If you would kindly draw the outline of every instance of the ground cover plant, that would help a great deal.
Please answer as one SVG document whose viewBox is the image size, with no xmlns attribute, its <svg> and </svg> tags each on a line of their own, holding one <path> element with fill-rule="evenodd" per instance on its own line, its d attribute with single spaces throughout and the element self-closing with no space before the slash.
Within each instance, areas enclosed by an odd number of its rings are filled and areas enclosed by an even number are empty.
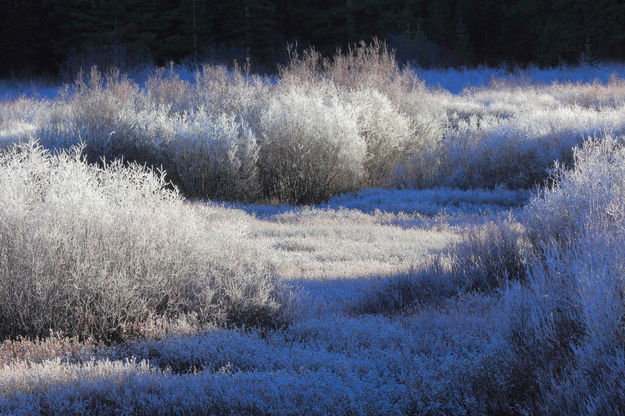
<svg viewBox="0 0 625 416">
<path fill-rule="evenodd" d="M 156 414 L 363 415 L 618 415 L 625 412 L 623 385 L 625 234 L 625 90 L 618 65 L 593 68 L 599 79 L 587 79 L 588 67 L 543 71 L 529 68 L 524 76 L 487 70 L 465 72 L 469 84 L 495 73 L 498 80 L 452 92 L 397 65 L 391 52 L 378 43 L 323 59 L 313 51 L 297 56 L 273 79 L 208 65 L 192 75 L 174 69 L 157 71 L 144 80 L 94 70 L 52 97 L 7 98 L 0 107 L 0 365 L 0 415 Z M 439 72 L 440 84 L 456 82 L 461 73 Z"/>
</svg>

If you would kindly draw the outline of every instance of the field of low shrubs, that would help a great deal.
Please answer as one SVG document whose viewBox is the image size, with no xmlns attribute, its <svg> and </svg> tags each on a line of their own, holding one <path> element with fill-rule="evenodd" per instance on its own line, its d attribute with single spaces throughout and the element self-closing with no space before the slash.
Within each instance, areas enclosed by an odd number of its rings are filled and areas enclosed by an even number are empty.
<svg viewBox="0 0 625 416">
<path fill-rule="evenodd" d="M 34 136 L 48 149 L 68 148 L 83 142 L 89 162 L 119 159 L 164 169 L 185 196 L 193 198 L 246 201 L 276 201 L 284 203 L 318 203 L 335 195 L 374 186 L 420 188 L 439 186 L 467 188 L 495 188 L 528 189 L 547 180 L 546 172 L 557 159 L 566 164 L 572 160 L 572 149 L 588 136 L 625 133 L 623 81 L 615 76 L 608 83 L 527 85 L 527 81 L 511 79 L 455 94 L 427 87 L 419 78 L 419 72 L 399 67 L 392 52 L 382 44 L 362 45 L 327 59 L 312 51 L 292 56 L 291 63 L 273 78 L 251 75 L 238 68 L 208 66 L 191 73 L 173 68 L 157 70 L 139 82 L 113 69 L 102 72 L 94 68 L 63 89 L 55 100 L 16 100 L 2 110 L 7 139 Z"/>
<path fill-rule="evenodd" d="M 50 98 L 6 98 L 0 108 L 0 413 L 10 415 L 158 414 L 291 415 L 619 415 L 624 414 L 625 320 L 625 82 L 617 75 L 592 82 L 542 82 L 511 74 L 453 93 L 420 80 L 418 70 L 400 67 L 384 44 L 362 45 L 327 59 L 312 51 L 297 55 L 275 77 L 260 77 L 236 68 L 205 66 L 190 75 L 181 69 L 157 70 L 144 80 L 94 68 Z M 477 76 L 474 69 L 445 76 Z"/>
</svg>

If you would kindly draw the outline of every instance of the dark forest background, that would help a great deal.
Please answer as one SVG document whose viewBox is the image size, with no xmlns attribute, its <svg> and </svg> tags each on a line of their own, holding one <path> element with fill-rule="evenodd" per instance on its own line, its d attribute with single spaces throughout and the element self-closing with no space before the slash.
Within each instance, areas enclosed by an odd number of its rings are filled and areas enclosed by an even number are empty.
<svg viewBox="0 0 625 416">
<path fill-rule="evenodd" d="M 313 46 L 326 55 L 359 40 L 382 39 L 396 50 L 400 60 L 422 66 L 525 65 L 530 63 L 544 66 L 598 60 L 620 60 L 625 58 L 625 2 L 621 0 L 220 0 L 0 0 L 0 75 L 18 77 L 69 72 L 75 67 L 92 63 L 103 65 L 133 66 L 143 62 L 162 64 L 184 60 L 222 62 L 248 60 L 254 70 L 270 71 L 286 59 L 286 43 L 296 43 L 298 48 Z"/>
</svg>

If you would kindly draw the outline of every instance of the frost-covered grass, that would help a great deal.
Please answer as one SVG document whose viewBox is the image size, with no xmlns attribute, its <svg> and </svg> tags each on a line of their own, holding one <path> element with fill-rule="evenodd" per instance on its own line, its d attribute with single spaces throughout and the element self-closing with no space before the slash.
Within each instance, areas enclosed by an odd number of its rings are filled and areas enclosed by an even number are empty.
<svg viewBox="0 0 625 416">
<path fill-rule="evenodd" d="M 368 189 L 352 194 L 345 194 L 331 198 L 325 206 L 336 209 L 343 208 L 358 210 L 364 212 L 371 213 L 377 210 L 394 213 L 417 213 L 429 216 L 444 214 L 459 214 L 482 213 L 505 210 L 523 205 L 529 200 L 530 192 L 524 191 L 513 191 L 504 189 L 494 190 L 475 189 L 469 190 L 434 188 L 436 189 L 416 190 L 406 189 L 400 190 Z"/>
<path fill-rule="evenodd" d="M 293 326 L 288 333 L 257 334 L 228 331 L 180 339 L 140 343 L 110 353 L 112 361 L 101 359 L 72 364 L 54 360 L 27 367 L 20 363 L 5 367 L 0 378 L 1 409 L 6 412 L 65 414 L 95 413 L 104 414 L 240 414 L 311 415 L 344 414 L 380 415 L 416 413 L 445 414 L 465 414 L 470 411 L 485 412 L 490 407 L 505 409 L 505 397 L 490 402 L 490 387 L 506 377 L 501 364 L 506 354 L 499 329 L 505 325 L 497 318 L 497 302 L 487 298 L 466 300 L 478 306 L 480 312 L 468 314 L 462 309 L 426 313 L 404 322 L 380 317 L 348 318 L 313 320 Z M 116 355 L 149 359 L 151 363 L 115 359 Z"/>
</svg>

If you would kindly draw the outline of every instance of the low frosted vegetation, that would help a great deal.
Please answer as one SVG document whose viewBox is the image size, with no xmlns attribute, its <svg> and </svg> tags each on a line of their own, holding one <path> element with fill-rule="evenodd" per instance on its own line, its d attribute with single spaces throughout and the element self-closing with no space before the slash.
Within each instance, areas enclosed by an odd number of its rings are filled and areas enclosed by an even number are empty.
<svg viewBox="0 0 625 416">
<path fill-rule="evenodd" d="M 0 409 L 7 414 L 277 414 L 504 414 L 621 415 L 623 283 L 623 179 L 625 162 L 624 139 L 607 137 L 592 140 L 573 152 L 574 168 L 552 170 L 552 184 L 534 196 L 526 207 L 514 210 L 514 219 L 490 213 L 492 221 L 471 226 L 449 222 L 426 229 L 399 227 L 393 222 L 414 215 L 413 227 L 422 227 L 418 202 L 413 209 L 400 212 L 292 208 L 259 219 L 234 209 L 186 205 L 165 191 L 169 211 L 179 202 L 177 222 L 205 209 L 214 216 L 204 224 L 226 221 L 248 226 L 246 243 L 260 248 L 282 281 L 298 283 L 297 301 L 285 306 L 291 323 L 286 328 L 200 329 L 186 318 L 144 322 L 140 339 L 107 346 L 58 335 L 42 340 L 5 341 L 0 349 Z M 4 165 L 42 158 L 49 163 L 77 164 L 65 174 L 75 178 L 79 169 L 101 173 L 104 187 L 107 169 L 87 165 L 66 154 L 55 158 L 31 147 L 5 154 Z M 390 265 L 396 255 L 406 256 L 392 270 L 358 269 L 376 251 L 380 261 Z M 510 201 L 512 196 L 503 192 L 499 197 L 484 191 L 471 197 L 485 202 L 486 213 L 493 200 Z M 468 198 L 467 192 L 429 191 L 432 206 L 436 199 Z M 317 265 L 338 260 L 344 261 L 345 269 L 321 270 L 320 275 L 305 275 Z M 236 251 L 239 265 L 258 258 L 261 252 L 241 251 Z M 117 175 L 141 174 L 159 182 L 140 167 L 119 168 Z M 49 192 L 44 199 L 50 212 L 62 199 Z M 370 253 L 354 242 L 369 238 Z M 222 254 L 220 264 L 234 264 L 231 256 Z M 44 163 L 28 164 L 42 175 Z M 247 295 L 259 303 L 257 286 Z M 41 198 L 31 198 L 30 204 L 41 204 Z M 29 213 L 21 206 L 14 215 Z M 194 230 L 184 229 L 184 235 L 194 236 Z M 34 218 L 47 218 L 39 210 Z M 10 200 L 20 198 L 15 190 Z"/>
<path fill-rule="evenodd" d="M 565 82 L 551 83 L 550 72 L 535 82 L 511 77 L 457 93 L 431 88 L 397 66 L 391 54 L 379 45 L 359 48 L 325 61 L 312 52 L 297 57 L 273 80 L 206 66 L 189 80 L 172 72 L 157 72 L 144 83 L 94 71 L 54 99 L 21 98 L 1 104 L 0 117 L 0 221 L 0 413 L 10 415 L 152 414 L 389 415 L 619 415 L 625 413 L 624 376 L 625 256 L 625 86 L 617 76 L 592 83 L 575 83 L 591 69 L 567 72 Z"/>
<path fill-rule="evenodd" d="M 430 187 L 531 189 L 547 180 L 546 170 L 557 160 L 567 164 L 572 160 L 572 149 L 590 135 L 624 134 L 625 88 L 622 81 L 623 69 L 619 65 L 541 71 L 534 68 L 510 73 L 486 69 L 460 72 L 402 70 L 384 45 L 360 46 L 331 58 L 322 58 L 313 51 L 292 56 L 291 63 L 273 78 L 254 76 L 239 69 L 206 66 L 193 73 L 181 69 L 157 70 L 137 82 L 114 70 L 86 72 L 52 99 L 23 98 L 6 102 L 0 112 L 0 140 L 7 142 L 35 136 L 46 149 L 67 148 L 84 142 L 87 159 L 92 162 L 122 158 L 164 170 L 187 198 L 294 203 L 316 203 L 342 193 L 369 187 Z M 456 94 L 433 87 L 437 75 L 442 85 L 462 77 L 468 86 L 477 75 L 491 79 Z"/>
<path fill-rule="evenodd" d="M 553 298 L 558 307 L 553 321 L 546 325 L 547 331 L 534 335 L 533 343 L 543 349 L 548 339 L 552 350 L 564 356 L 560 367 L 536 369 L 541 394 L 539 402 L 533 406 L 537 411 L 554 414 L 619 414 L 625 411 L 622 381 L 624 366 L 622 357 L 623 335 L 622 319 L 625 313 L 623 275 L 625 268 L 625 235 L 623 231 L 625 216 L 625 143 L 623 137 L 588 140 L 574 155 L 575 169 L 571 171 L 554 170 L 555 185 L 545 191 L 529 209 L 530 236 L 542 246 L 545 254 L 544 266 L 531 271 L 538 291 Z M 572 340 L 565 348 L 561 350 L 562 340 Z"/>
<path fill-rule="evenodd" d="M 50 330 L 83 337 L 114 339 L 133 333 L 135 327 L 155 317 L 172 318 L 191 315 L 201 323 L 216 323 L 224 325 L 281 324 L 280 292 L 266 264 L 252 253 L 257 249 L 246 241 L 245 224 L 214 209 L 202 209 L 185 204 L 177 192 L 167 188 L 163 176 L 139 165 L 122 166 L 118 161 L 99 168 L 84 162 L 79 149 L 53 155 L 32 142 L 12 148 L 0 156 L 0 290 L 6 295 L 0 304 L 0 333 L 2 337 L 47 335 Z"/>
</svg>

